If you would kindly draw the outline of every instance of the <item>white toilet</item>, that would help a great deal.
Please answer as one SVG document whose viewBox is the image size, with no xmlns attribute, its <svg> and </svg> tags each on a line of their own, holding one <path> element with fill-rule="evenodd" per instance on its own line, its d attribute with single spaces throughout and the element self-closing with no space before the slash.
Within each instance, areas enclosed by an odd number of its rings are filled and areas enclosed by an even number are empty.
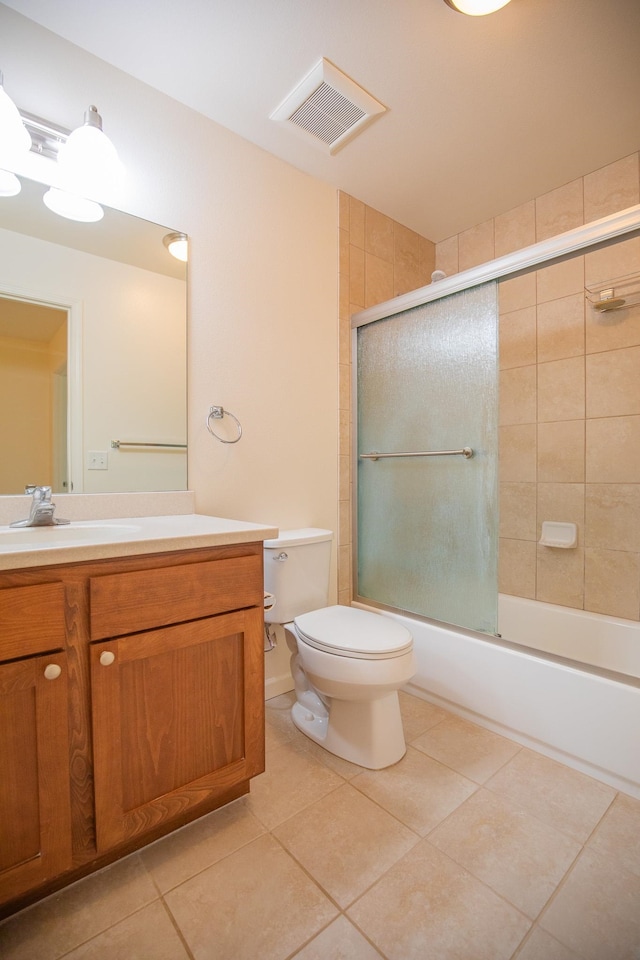
<svg viewBox="0 0 640 960">
<path fill-rule="evenodd" d="M 264 541 L 265 590 L 275 597 L 275 606 L 264 613 L 266 622 L 283 624 L 288 644 L 292 652 L 291 669 L 295 686 L 296 702 L 292 709 L 292 720 L 300 730 L 331 753 L 367 768 L 380 769 L 399 761 L 406 751 L 397 690 L 414 675 L 413 640 L 409 631 L 393 618 L 347 606 L 327 606 L 332 531 L 313 528 L 282 531 L 279 538 Z"/>
</svg>

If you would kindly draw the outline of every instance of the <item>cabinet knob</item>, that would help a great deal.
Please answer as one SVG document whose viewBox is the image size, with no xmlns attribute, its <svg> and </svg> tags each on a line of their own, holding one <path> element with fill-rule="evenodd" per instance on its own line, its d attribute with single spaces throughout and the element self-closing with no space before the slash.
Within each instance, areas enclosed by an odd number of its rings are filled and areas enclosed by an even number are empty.
<svg viewBox="0 0 640 960">
<path fill-rule="evenodd" d="M 47 665 L 44 670 L 44 677 L 49 680 L 53 680 L 58 678 L 62 674 L 62 669 L 58 664 L 53 663 Z"/>
<path fill-rule="evenodd" d="M 104 650 L 100 655 L 99 661 L 102 666 L 108 666 L 114 663 L 115 659 L 115 655 L 113 652 Z"/>
</svg>

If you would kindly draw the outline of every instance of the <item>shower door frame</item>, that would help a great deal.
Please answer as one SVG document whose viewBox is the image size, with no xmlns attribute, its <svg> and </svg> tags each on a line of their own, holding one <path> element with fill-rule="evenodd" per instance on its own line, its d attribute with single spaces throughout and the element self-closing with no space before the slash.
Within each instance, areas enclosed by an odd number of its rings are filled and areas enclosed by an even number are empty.
<svg viewBox="0 0 640 960">
<path fill-rule="evenodd" d="M 352 375 L 351 409 L 354 414 L 357 409 L 357 332 L 360 327 L 492 281 L 498 281 L 524 275 L 543 266 L 549 266 L 572 258 L 577 255 L 614 244 L 621 240 L 640 236 L 640 203 L 603 218 L 445 278 L 354 314 L 351 319 L 352 335 L 351 343 Z M 403 614 L 408 612 L 361 596 L 358 592 L 358 485 L 355 469 L 358 461 L 358 438 L 357 415 L 352 417 L 351 463 L 354 480 L 352 487 L 351 521 L 352 573 L 353 601 Z M 410 613 L 419 620 L 429 620 L 429 618 Z M 464 628 L 455 628 L 465 632 L 475 633 Z"/>
</svg>

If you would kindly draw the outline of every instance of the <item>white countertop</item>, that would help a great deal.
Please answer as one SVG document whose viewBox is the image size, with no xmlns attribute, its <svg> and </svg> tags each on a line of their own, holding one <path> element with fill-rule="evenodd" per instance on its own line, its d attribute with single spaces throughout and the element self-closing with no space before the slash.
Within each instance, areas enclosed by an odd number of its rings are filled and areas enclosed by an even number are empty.
<svg viewBox="0 0 640 960">
<path fill-rule="evenodd" d="M 272 538 L 278 535 L 278 528 L 255 523 L 195 514 L 75 521 L 67 525 L 15 528 L 0 525 L 0 570 L 4 570 L 188 549 L 254 542 Z"/>
</svg>

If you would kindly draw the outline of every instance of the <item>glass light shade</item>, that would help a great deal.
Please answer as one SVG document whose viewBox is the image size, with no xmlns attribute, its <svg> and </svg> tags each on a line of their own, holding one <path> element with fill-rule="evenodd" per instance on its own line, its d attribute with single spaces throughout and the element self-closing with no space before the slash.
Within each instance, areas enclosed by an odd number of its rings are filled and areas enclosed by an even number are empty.
<svg viewBox="0 0 640 960">
<path fill-rule="evenodd" d="M 3 170 L 0 170 L 0 197 L 10 197 L 19 194 L 21 190 L 21 184 L 17 176 L 11 172 Z"/>
<path fill-rule="evenodd" d="M 52 187 L 43 195 L 43 203 L 53 212 L 68 219 L 81 222 L 97 222 L 103 218 L 104 212 L 101 206 L 94 201 L 86 199 L 59 189 Z"/>
<path fill-rule="evenodd" d="M 123 168 L 114 146 L 101 129 L 101 119 L 95 107 L 90 107 L 85 116 L 85 123 L 72 132 L 60 149 L 57 160 L 60 186 L 82 196 L 93 196 L 118 186 L 123 174 Z"/>
<path fill-rule="evenodd" d="M 182 233 L 170 233 L 163 238 L 163 242 L 172 256 L 178 260 L 184 262 L 188 262 L 188 239 L 186 235 Z"/>
<path fill-rule="evenodd" d="M 449 6 L 464 14 L 474 16 L 482 16 L 492 13 L 505 6 L 511 0 L 444 0 Z"/>
<path fill-rule="evenodd" d="M 6 93 L 2 85 L 2 76 L 0 72 L 0 156 L 6 164 L 12 163 L 14 159 L 26 154 L 30 151 L 32 143 L 31 138 L 24 124 L 16 106 Z"/>
</svg>

